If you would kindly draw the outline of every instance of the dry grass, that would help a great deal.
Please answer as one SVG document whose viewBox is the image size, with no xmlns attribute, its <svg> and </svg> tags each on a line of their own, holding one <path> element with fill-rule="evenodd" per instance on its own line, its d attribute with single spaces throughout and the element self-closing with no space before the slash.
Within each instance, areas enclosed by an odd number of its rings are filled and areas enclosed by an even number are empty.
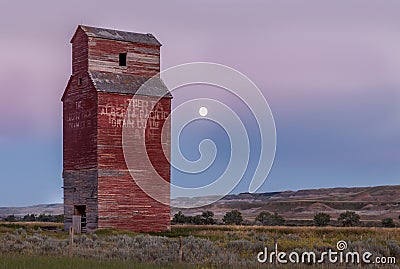
<svg viewBox="0 0 400 269">
<path fill-rule="evenodd" d="M 376 256 L 394 256 L 400 261 L 400 229 L 392 228 L 324 227 L 289 227 L 235 226 L 217 225 L 213 226 L 201 225 L 173 225 L 171 231 L 147 234 L 110 229 L 100 230 L 93 234 L 75 236 L 75 257 L 87 260 L 122 261 L 130 261 L 134 263 L 153 263 L 159 265 L 168 265 L 178 263 L 179 243 L 179 237 L 183 238 L 184 265 L 204 266 L 218 268 L 226 267 L 245 268 L 259 268 L 256 258 L 257 253 L 266 246 L 271 250 L 276 240 L 280 251 L 314 251 L 318 253 L 330 249 L 336 250 L 336 243 L 341 240 L 345 240 L 349 246 L 349 250 L 359 249 L 360 247 L 371 252 Z M 66 255 L 69 246 L 67 233 L 61 231 L 53 232 L 40 229 L 35 223 L 28 223 L 22 230 L 20 222 L 16 228 L 9 224 L 2 223 L 0 227 L 0 250 L 8 257 L 15 255 L 36 255 L 56 257 L 62 257 Z M 281 268 L 296 268 L 290 265 Z M 309 267 L 299 266 L 298 268 L 311 268 Z M 262 268 L 270 268 L 264 264 Z M 392 266 L 387 268 L 397 268 Z"/>
<path fill-rule="evenodd" d="M 5 222 L 0 221 L 0 228 L 1 226 L 18 227 L 28 227 L 35 228 L 39 227 L 50 228 L 58 228 L 62 229 L 63 227 L 63 223 L 49 222 Z"/>
</svg>

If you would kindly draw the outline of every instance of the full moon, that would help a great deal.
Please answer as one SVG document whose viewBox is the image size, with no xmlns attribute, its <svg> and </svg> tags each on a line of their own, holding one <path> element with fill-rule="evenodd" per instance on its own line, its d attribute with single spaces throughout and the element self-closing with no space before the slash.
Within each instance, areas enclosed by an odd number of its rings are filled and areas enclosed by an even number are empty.
<svg viewBox="0 0 400 269">
<path fill-rule="evenodd" d="M 200 107 L 199 112 L 200 116 L 204 116 L 203 117 L 207 115 L 208 113 L 208 111 L 206 107 Z"/>
</svg>

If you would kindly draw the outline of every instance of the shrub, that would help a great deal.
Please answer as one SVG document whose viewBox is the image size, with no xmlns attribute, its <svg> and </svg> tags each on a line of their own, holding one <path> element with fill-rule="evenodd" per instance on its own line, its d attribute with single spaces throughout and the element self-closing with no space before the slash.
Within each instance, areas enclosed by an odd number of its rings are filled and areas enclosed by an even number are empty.
<svg viewBox="0 0 400 269">
<path fill-rule="evenodd" d="M 22 221 L 36 221 L 37 219 L 36 215 L 32 214 L 29 214 L 25 215 L 22 219 Z"/>
<path fill-rule="evenodd" d="M 255 221 L 258 222 L 262 223 L 262 225 L 277 226 L 283 225 L 285 221 L 284 218 L 277 213 L 272 214 L 268 212 L 262 211 L 255 219 Z"/>
<path fill-rule="evenodd" d="M 391 240 L 387 242 L 387 246 L 390 252 L 390 255 L 396 257 L 400 257 L 400 248 L 399 243 L 393 240 Z"/>
<path fill-rule="evenodd" d="M 187 217 L 181 212 L 183 211 L 179 211 L 179 212 L 175 214 L 173 220 L 171 220 L 175 223 L 186 223 L 187 219 Z"/>
<path fill-rule="evenodd" d="M 212 217 L 214 217 L 214 213 L 211 211 L 206 211 L 204 212 L 203 212 L 201 216 L 201 220 L 202 224 L 209 225 L 215 224 L 216 222 L 214 218 Z"/>
<path fill-rule="evenodd" d="M 395 224 L 392 218 L 386 218 L 381 221 L 381 222 L 383 226 L 383 227 L 392 228 L 390 227 L 395 227 Z"/>
<path fill-rule="evenodd" d="M 340 214 L 338 220 L 344 227 L 349 227 L 358 225 L 360 221 L 360 216 L 354 212 L 352 211 L 347 211 L 345 212 Z"/>
<path fill-rule="evenodd" d="M 241 214 L 238 210 L 233 210 L 228 212 L 224 215 L 223 220 L 224 223 L 229 225 L 230 224 L 240 225 L 243 221 L 243 218 Z"/>
<path fill-rule="evenodd" d="M 37 221 L 42 222 L 63 222 L 64 216 L 65 215 L 52 215 L 40 214 L 36 219 Z"/>
<path fill-rule="evenodd" d="M 18 221 L 17 217 L 14 215 L 10 215 L 5 218 L 4 219 L 5 221 L 10 222 L 14 222 Z"/>
<path fill-rule="evenodd" d="M 214 213 L 211 211 L 206 211 L 201 214 L 203 215 L 189 216 L 185 216 L 180 210 L 178 213 L 174 215 L 174 217 L 172 221 L 175 223 L 184 223 L 200 225 L 201 224 L 211 225 L 216 223 L 216 222 L 213 217 Z"/>
<path fill-rule="evenodd" d="M 329 214 L 320 212 L 314 215 L 314 221 L 315 225 L 321 227 L 323 226 L 327 226 L 329 224 L 331 217 Z"/>
</svg>

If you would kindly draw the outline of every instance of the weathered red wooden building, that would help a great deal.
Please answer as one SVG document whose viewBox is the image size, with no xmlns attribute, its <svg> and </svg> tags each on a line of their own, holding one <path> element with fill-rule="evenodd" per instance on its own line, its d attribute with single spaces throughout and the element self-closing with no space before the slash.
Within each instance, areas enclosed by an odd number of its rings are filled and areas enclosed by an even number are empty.
<svg viewBox="0 0 400 269">
<path fill-rule="evenodd" d="M 83 231 L 90 231 L 100 228 L 116 228 L 134 231 L 162 231 L 170 228 L 170 206 L 154 200 L 138 187 L 128 170 L 124 157 L 122 145 L 122 129 L 127 109 L 131 98 L 135 100 L 129 126 L 140 136 L 146 136 L 146 144 L 151 150 L 150 158 L 160 176 L 170 183 L 170 165 L 164 154 L 161 144 L 161 128 L 166 128 L 169 133 L 170 123 L 167 118 L 171 110 L 171 94 L 160 80 L 157 88 L 150 88 L 140 94 L 136 94 L 141 85 L 147 80 L 160 72 L 160 43 L 153 35 L 127 32 L 83 26 L 78 27 L 72 39 L 72 73 L 62 98 L 63 106 L 63 162 L 64 218 L 65 230 L 72 226 L 73 216 L 80 216 Z M 162 112 L 158 118 L 143 118 L 143 111 L 150 109 L 155 100 L 159 100 L 155 109 Z M 139 164 L 145 153 L 136 152 L 134 158 Z M 160 187 L 159 191 L 169 197 L 170 188 Z M 169 155 L 170 143 L 169 137 L 164 148 Z M 149 121 L 156 121 L 151 130 Z M 152 178 L 147 179 L 151 182 Z"/>
</svg>

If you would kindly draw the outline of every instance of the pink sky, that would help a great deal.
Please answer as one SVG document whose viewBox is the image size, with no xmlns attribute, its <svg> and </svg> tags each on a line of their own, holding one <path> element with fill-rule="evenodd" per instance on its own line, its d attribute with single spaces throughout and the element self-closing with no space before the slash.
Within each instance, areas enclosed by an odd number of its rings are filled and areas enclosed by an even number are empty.
<svg viewBox="0 0 400 269">
<path fill-rule="evenodd" d="M 69 42 L 78 24 L 154 34 L 163 44 L 161 57 L 162 69 L 193 61 L 210 61 L 230 66 L 245 74 L 261 88 L 271 107 L 277 122 L 279 159 L 271 174 L 272 180 L 264 191 L 293 188 L 330 186 L 334 183 L 322 180 L 318 184 L 317 176 L 340 171 L 338 185 L 355 185 L 398 184 L 400 153 L 400 89 L 400 1 L 345 0 L 323 1 L 234 1 L 230 0 L 214 1 L 66 1 L 60 2 L 39 0 L 35 1 L 1 1 L 0 6 L 0 146 L 9 145 L 34 144 L 38 141 L 55 140 L 61 149 L 61 96 L 71 71 L 71 50 Z M 16 192 L 17 184 L 8 184 L 0 191 L 0 203 L 12 203 L 12 198 L 1 198 Z M 60 177 L 61 157 L 57 154 L 57 169 L 43 180 L 50 181 Z M 319 155 L 332 156 L 316 167 L 315 179 L 309 171 Z M 17 182 L 24 176 L 0 173 L 0 183 L 9 182 L 10 178 Z M 3 167 L 18 166 L 18 158 L 8 158 L 3 151 Z M 345 166 L 323 166 L 345 158 L 349 158 Z M 342 144 L 348 151 L 342 159 L 339 152 L 333 152 Z M 300 180 L 314 178 L 310 183 L 297 183 L 292 179 L 295 174 Z M 315 143 L 321 138 L 326 148 Z M 38 197 L 30 199 L 34 202 L 45 201 Z M 174 106 L 179 103 L 180 97 L 176 96 Z M 286 174 L 288 164 L 293 172 Z M 297 156 L 303 151 L 306 156 Z M 189 89 L 185 95 L 191 96 Z"/>
</svg>

